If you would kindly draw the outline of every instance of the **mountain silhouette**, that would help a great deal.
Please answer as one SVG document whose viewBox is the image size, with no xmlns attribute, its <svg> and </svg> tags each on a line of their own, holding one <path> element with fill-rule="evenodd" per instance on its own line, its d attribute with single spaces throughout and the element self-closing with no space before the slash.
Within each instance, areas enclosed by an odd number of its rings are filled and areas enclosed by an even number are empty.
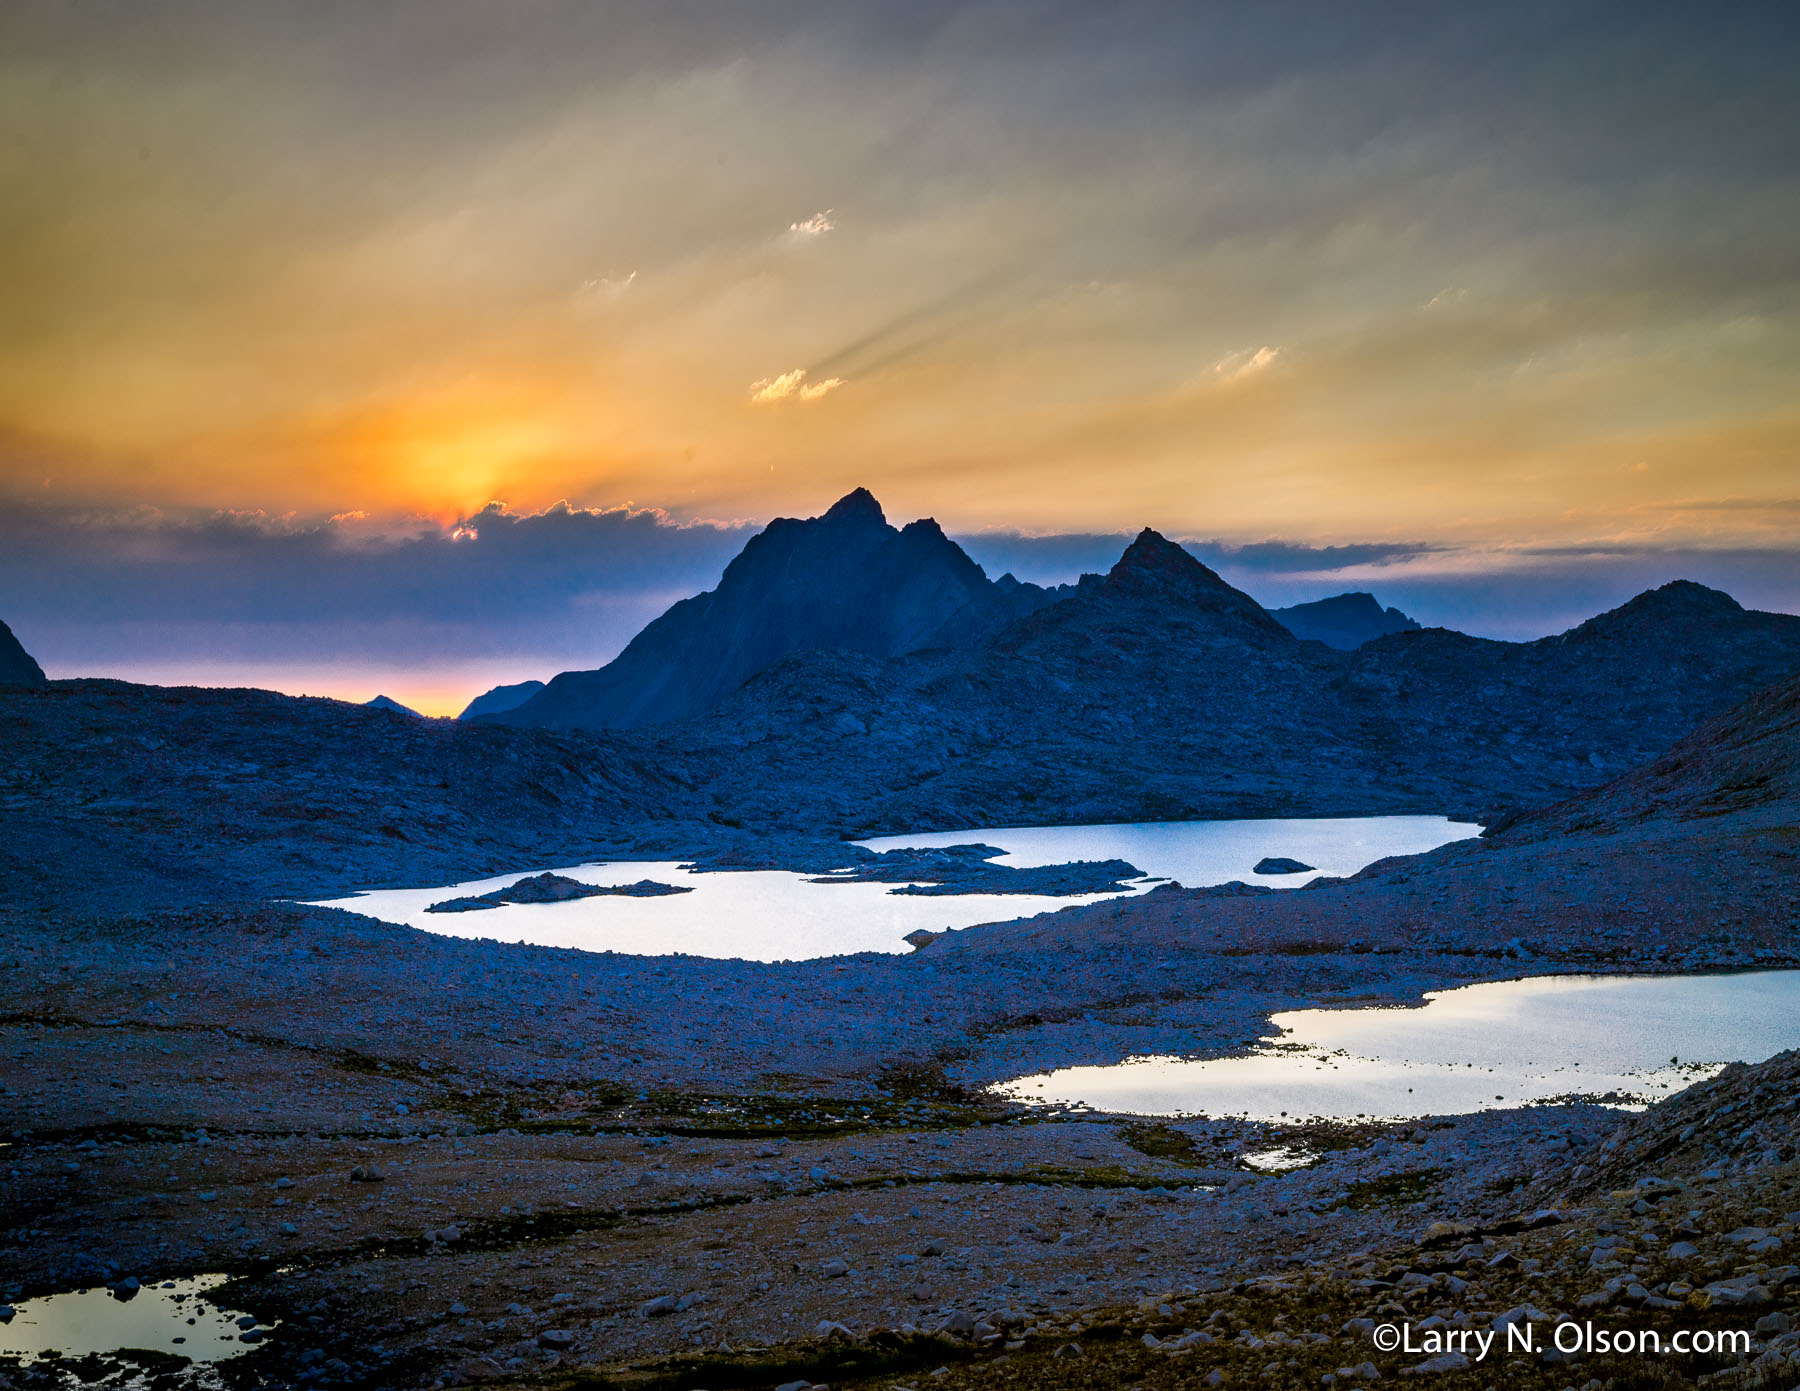
<svg viewBox="0 0 1800 1391">
<path fill-rule="evenodd" d="M 556 728 L 628 728 L 675 721 L 698 715 L 792 652 L 839 649 L 880 657 L 972 645 L 1051 597 L 1048 591 L 1010 579 L 995 582 L 929 518 L 895 529 L 872 494 L 858 487 L 818 518 L 776 520 L 746 544 L 714 589 L 677 603 L 643 629 L 611 663 L 597 670 L 560 673 L 540 692 L 511 710 L 483 717 L 510 724 Z"/>
<path fill-rule="evenodd" d="M 528 680 L 522 682 L 494 687 L 473 699 L 456 718 L 460 720 L 470 720 L 485 715 L 496 714 L 512 710 L 544 689 L 546 683 L 536 680 Z"/>
<path fill-rule="evenodd" d="M 1151 531 L 1139 537 L 1107 576 L 1091 576 L 981 643 L 877 659 L 847 652 L 794 652 L 723 699 L 693 728 L 669 731 L 661 747 L 687 750 L 730 815 L 752 822 L 797 816 L 859 835 L 897 827 L 1461 810 L 1478 819 L 1558 800 L 1659 754 L 1698 724 L 1800 667 L 1800 617 L 1745 611 L 1727 595 L 1686 583 L 1653 591 L 1564 633 L 1527 643 L 1487 640 L 1443 629 L 1407 629 L 1343 651 L 1300 639 L 1173 543 Z"/>
<path fill-rule="evenodd" d="M 1391 633 L 1417 630 L 1420 624 L 1396 608 L 1383 608 L 1371 593 L 1351 592 L 1306 603 L 1270 610 L 1270 615 L 1297 637 L 1317 641 L 1338 650 L 1352 650 L 1371 640 Z"/>
<path fill-rule="evenodd" d="M 1682 580 L 1645 593 L 1564 633 L 1520 644 L 1420 626 L 1360 593 L 1300 608 L 1397 629 L 1342 646 L 1304 639 L 1173 541 L 1146 527 L 1107 572 L 1049 590 L 986 574 L 929 519 L 896 530 L 867 490 L 857 489 L 818 518 L 778 520 L 744 546 L 713 591 L 673 604 L 604 669 L 564 673 L 514 709 L 472 720 L 563 729 L 644 728 L 660 760 L 712 794 L 732 822 L 826 826 L 839 830 L 1240 815 L 1348 815 L 1457 808 L 1482 817 L 1560 800 L 1656 755 L 1757 688 L 1800 670 L 1800 617 L 1747 611 L 1728 595 Z"/>
<path fill-rule="evenodd" d="M 419 712 L 383 694 L 379 694 L 365 703 L 368 708 L 392 711 L 419 718 L 424 718 Z"/>
<path fill-rule="evenodd" d="M 5 623 L 0 621 L 0 684 L 31 685 L 41 685 L 46 683 L 46 676 L 39 664 L 32 658 Z"/>
<path fill-rule="evenodd" d="M 1292 648 L 1296 640 L 1248 595 L 1234 588 L 1179 545 L 1145 527 L 1104 577 L 1087 576 L 1063 601 L 1047 605 L 996 636 L 993 646 L 1009 654 L 1127 664 L 1166 657 L 1172 652 L 1231 647 Z"/>
</svg>

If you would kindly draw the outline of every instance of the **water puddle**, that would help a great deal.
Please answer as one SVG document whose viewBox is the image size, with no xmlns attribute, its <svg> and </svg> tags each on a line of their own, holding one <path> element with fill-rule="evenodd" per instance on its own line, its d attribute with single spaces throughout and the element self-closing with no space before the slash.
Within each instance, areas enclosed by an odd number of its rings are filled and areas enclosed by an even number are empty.
<svg viewBox="0 0 1800 1391">
<path fill-rule="evenodd" d="M 908 893 L 908 885 L 877 882 L 818 882 L 820 876 L 779 871 L 697 872 L 677 862 L 626 861 L 558 868 L 551 872 L 583 884 L 619 889 L 646 881 L 690 891 L 644 895 L 615 893 L 550 902 L 506 902 L 476 912 L 429 912 L 449 900 L 481 898 L 513 885 L 536 868 L 459 884 L 364 893 L 324 904 L 445 935 L 640 955 L 678 954 L 763 961 L 799 960 L 861 952 L 906 953 L 908 935 L 1006 921 L 1112 897 L 1119 893 Z M 1347 875 L 1385 856 L 1418 853 L 1478 832 L 1478 827 L 1437 817 L 1406 816 L 1316 820 L 1225 821 L 971 830 L 865 841 L 870 849 L 986 844 L 1004 850 L 999 862 L 1022 868 L 1124 858 L 1148 877 L 1123 892 L 1142 892 L 1164 877 L 1197 887 L 1237 880 L 1294 888 L 1322 872 Z M 1314 872 L 1258 876 L 1252 867 L 1265 857 L 1287 857 L 1317 868 Z"/>
<path fill-rule="evenodd" d="M 242 1311 L 223 1309 L 211 1301 L 211 1292 L 228 1281 L 225 1275 L 206 1275 L 187 1279 L 144 1284 L 125 1299 L 105 1285 L 21 1301 L 11 1306 L 12 1318 L 0 1322 L 0 1356 L 18 1356 L 27 1364 L 51 1357 L 69 1358 L 133 1351 L 160 1352 L 207 1364 L 248 1353 L 265 1337 L 271 1326 Z"/>
<path fill-rule="evenodd" d="M 1736 1061 L 1755 1062 L 1800 1045 L 1800 970 L 1721 975 L 1644 977 L 1541 977 L 1428 993 L 1424 1006 L 1292 1011 L 1272 1016 L 1281 1038 L 1246 1056 L 1209 1060 L 1143 1056 L 1108 1066 L 1077 1067 L 1021 1078 L 1001 1089 L 1016 1099 L 1131 1114 L 1235 1116 L 1255 1121 L 1401 1119 L 1523 1106 L 1575 1096 L 1633 1108 L 1653 1103 Z"/>
<path fill-rule="evenodd" d="M 1263 1172 L 1276 1173 L 1304 1168 L 1316 1162 L 1320 1156 L 1312 1151 L 1296 1147 L 1278 1147 L 1265 1150 L 1244 1152 L 1241 1157 L 1246 1166 Z"/>
</svg>

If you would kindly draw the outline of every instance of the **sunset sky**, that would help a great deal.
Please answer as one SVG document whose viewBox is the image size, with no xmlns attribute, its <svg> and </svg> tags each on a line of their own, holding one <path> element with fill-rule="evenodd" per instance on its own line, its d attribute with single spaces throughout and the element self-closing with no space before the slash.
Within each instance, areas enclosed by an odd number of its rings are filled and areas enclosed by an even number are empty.
<svg viewBox="0 0 1800 1391">
<path fill-rule="evenodd" d="M 230 680 L 457 706 L 482 684 L 600 662 L 668 600 L 708 584 L 751 527 L 868 485 L 897 521 L 928 514 L 1036 578 L 1067 578 L 1144 523 L 1188 539 L 1271 604 L 1359 587 L 1469 630 L 1528 637 L 1681 573 L 1765 607 L 1800 608 L 1800 24 L 1791 5 L 895 4 L 11 3 L 0 20 L 0 611 L 53 672 Z M 496 502 L 478 536 L 451 543 L 452 528 Z"/>
</svg>

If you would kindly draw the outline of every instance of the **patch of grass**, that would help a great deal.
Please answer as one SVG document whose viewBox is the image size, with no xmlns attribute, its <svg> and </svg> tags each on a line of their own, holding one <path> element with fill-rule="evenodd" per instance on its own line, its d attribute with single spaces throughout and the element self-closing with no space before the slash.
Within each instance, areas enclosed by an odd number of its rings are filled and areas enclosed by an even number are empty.
<svg viewBox="0 0 1800 1391">
<path fill-rule="evenodd" d="M 1448 1173 L 1442 1168 L 1424 1168 L 1357 1182 L 1349 1185 L 1346 1205 L 1357 1210 L 1392 1208 L 1424 1199 L 1436 1190 Z"/>
<path fill-rule="evenodd" d="M 1131 1122 L 1118 1126 L 1118 1133 L 1121 1139 L 1133 1149 L 1150 1157 L 1163 1159 L 1190 1167 L 1198 1167 L 1202 1161 L 1192 1138 L 1184 1133 L 1164 1123 L 1156 1122 Z"/>
</svg>

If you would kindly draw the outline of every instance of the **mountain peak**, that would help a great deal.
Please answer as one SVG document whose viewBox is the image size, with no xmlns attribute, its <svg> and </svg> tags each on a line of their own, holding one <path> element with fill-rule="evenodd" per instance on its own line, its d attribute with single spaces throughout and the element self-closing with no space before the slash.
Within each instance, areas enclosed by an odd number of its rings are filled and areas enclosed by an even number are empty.
<svg viewBox="0 0 1800 1391">
<path fill-rule="evenodd" d="M 1691 580 L 1677 579 L 1639 595 L 1631 603 L 1655 604 L 1663 607 L 1688 609 L 1726 614 L 1743 612 L 1742 606 L 1732 595 Z"/>
<path fill-rule="evenodd" d="M 466 721 L 485 715 L 497 714 L 514 709 L 544 689 L 545 682 L 535 679 L 497 686 L 474 698 L 456 718 Z"/>
<path fill-rule="evenodd" d="M 1046 597 L 1041 589 L 1000 591 L 930 517 L 893 529 L 871 492 L 858 487 L 815 518 L 778 518 L 750 540 L 726 568 L 716 588 L 677 603 L 643 629 L 609 665 L 594 671 L 561 673 L 541 691 L 511 709 L 479 716 L 503 723 L 573 728 L 636 727 L 700 715 L 793 652 L 840 650 L 887 658 L 935 647 L 972 646 Z"/>
<path fill-rule="evenodd" d="M 1731 595 L 1690 580 L 1678 579 L 1638 594 L 1623 604 L 1589 619 L 1571 631 L 1571 635 L 1595 636 L 1609 634 L 1647 624 L 1665 627 L 1672 624 L 1684 626 L 1729 620 L 1744 613 L 1742 606 Z"/>
<path fill-rule="evenodd" d="M 1103 602 L 1124 600 L 1135 607 L 1158 610 L 1171 617 L 1205 615 L 1208 624 L 1244 637 L 1254 634 L 1261 640 L 1293 641 L 1292 635 L 1261 608 L 1250 596 L 1236 589 L 1187 551 L 1152 528 L 1142 530 L 1096 588 L 1096 594 Z"/>
<path fill-rule="evenodd" d="M 886 524 L 885 514 L 879 502 L 867 488 L 858 487 L 834 503 L 823 516 L 825 521 Z"/>
<path fill-rule="evenodd" d="M 1183 548 L 1147 526 L 1136 537 L 1105 577 L 1104 587 L 1107 592 L 1122 594 L 1169 594 L 1213 588 L 1230 589 L 1220 578 Z"/>
</svg>

